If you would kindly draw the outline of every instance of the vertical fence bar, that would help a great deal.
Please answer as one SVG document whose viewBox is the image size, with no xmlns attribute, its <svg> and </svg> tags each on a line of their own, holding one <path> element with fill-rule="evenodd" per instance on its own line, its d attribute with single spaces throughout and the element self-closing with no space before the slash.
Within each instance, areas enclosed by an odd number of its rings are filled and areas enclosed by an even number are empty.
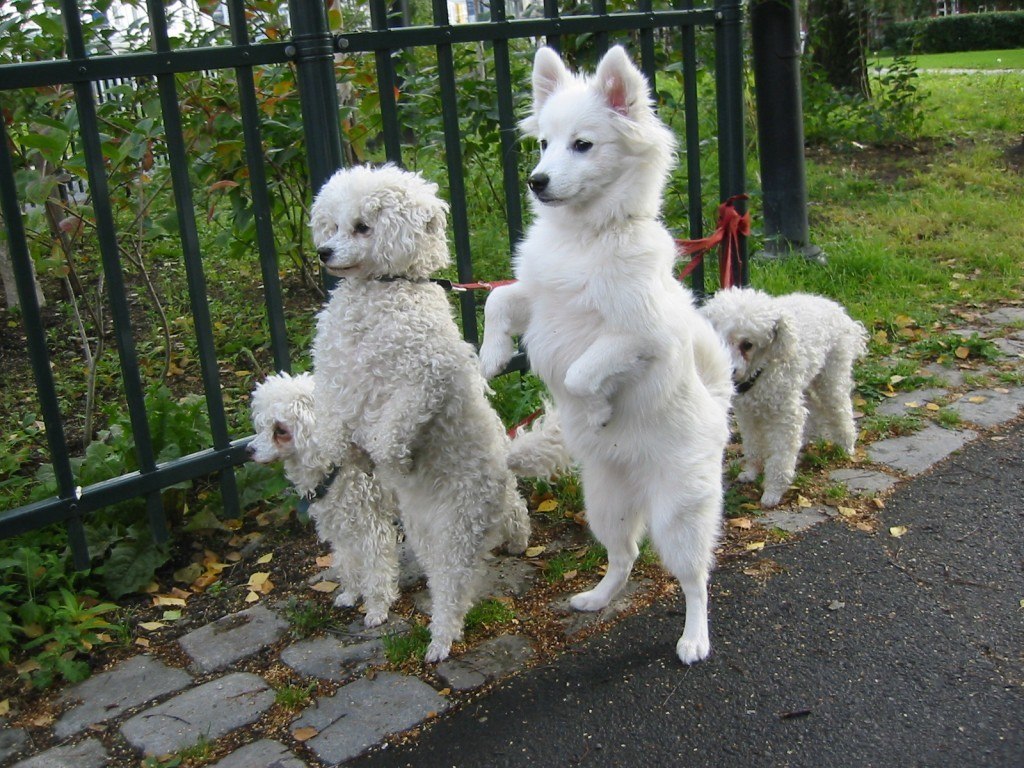
<svg viewBox="0 0 1024 768">
<path fill-rule="evenodd" d="M 656 80 L 657 66 L 654 41 L 654 26 L 641 28 L 638 33 L 639 39 L 641 68 L 648 80 L 653 96 L 657 100 L 657 91 Z M 652 0 L 640 0 L 638 8 L 642 13 L 652 13 Z"/>
<path fill-rule="evenodd" d="M 289 10 L 292 27 L 292 53 L 294 57 L 301 108 L 306 151 L 312 188 L 314 194 L 343 164 L 343 157 L 337 88 L 334 72 L 334 44 L 330 34 L 324 2 L 318 0 L 289 0 Z"/>
<path fill-rule="evenodd" d="M 682 28 L 683 85 L 685 133 L 685 143 L 687 175 L 689 234 L 690 239 L 699 239 L 704 236 L 702 195 L 703 191 L 700 149 L 701 145 L 697 80 L 696 43 L 696 28 L 692 25 L 687 25 Z M 698 297 L 705 294 L 705 272 L 703 260 L 694 270 L 691 276 L 691 284 Z M 676 5 L 688 10 L 693 8 L 693 0 L 682 0 Z"/>
<path fill-rule="evenodd" d="M 594 46 L 598 59 L 607 52 L 609 45 L 609 37 L 608 32 L 602 30 L 593 33 L 594 42 Z M 591 6 L 593 15 L 603 16 L 607 14 L 607 0 L 592 0 Z"/>
<path fill-rule="evenodd" d="M 239 97 L 250 189 L 254 214 L 272 352 L 276 371 L 291 371 L 290 354 L 284 315 L 284 307 L 280 282 L 278 259 L 272 227 L 270 201 L 268 192 L 260 118 L 257 102 L 253 70 L 252 66 L 235 68 Z M 237 46 L 248 46 L 249 40 L 243 0 L 229 0 L 229 15 L 232 43 Z"/>
<path fill-rule="evenodd" d="M 715 8 L 717 112 L 719 139 L 720 197 L 722 201 L 745 192 L 745 154 L 743 122 L 744 103 L 743 96 L 742 5 L 734 0 L 716 0 Z M 746 285 L 749 281 L 749 269 L 746 237 L 740 236 L 741 284 Z M 741 214 L 746 211 L 745 201 L 737 201 L 736 208 Z"/>
<path fill-rule="evenodd" d="M 436 46 L 441 91 L 443 128 L 452 220 L 458 277 L 461 282 L 473 282 L 473 272 L 463 163 L 459 122 L 457 90 L 452 44 L 447 43 Z M 475 345 L 479 344 L 479 334 L 476 313 L 476 299 L 472 290 L 459 294 L 464 339 Z M 446 0 L 432 0 L 434 24 L 443 28 L 450 27 Z"/>
<path fill-rule="evenodd" d="M 221 386 L 201 250 L 195 216 L 195 209 L 175 78 L 172 73 L 157 74 L 157 81 L 169 160 L 169 167 L 184 259 L 189 296 L 207 408 L 214 447 L 219 450 L 229 447 L 230 442 Z M 149 15 L 154 49 L 162 53 L 171 51 L 163 0 L 148 0 Z M 238 517 L 239 502 L 233 467 L 228 463 L 220 474 L 220 486 L 225 513 L 230 517 Z"/>
<path fill-rule="evenodd" d="M 495 84 L 497 92 L 497 99 L 504 194 L 510 251 L 514 250 L 523 234 L 523 222 L 522 201 L 519 179 L 519 159 L 517 125 L 515 119 L 509 43 L 507 39 L 495 39 L 494 44 Z M 491 0 L 492 24 L 503 24 L 507 22 L 505 0 Z"/>
<path fill-rule="evenodd" d="M 74 85 L 84 154 L 88 171 L 90 193 L 93 200 L 99 244 L 113 320 L 122 378 L 140 471 L 145 474 L 155 471 L 155 461 L 132 327 L 131 317 L 120 259 L 118 238 L 112 209 L 92 83 L 80 79 Z M 82 27 L 76 0 L 62 0 L 62 9 L 68 41 L 69 58 L 81 61 L 79 73 L 88 76 L 87 58 Z M 160 493 L 155 491 L 146 494 L 145 504 L 153 539 L 158 542 L 167 541 L 168 533 Z"/>
<path fill-rule="evenodd" d="M 375 58 L 385 151 L 387 158 L 400 165 L 402 164 L 401 144 L 401 130 L 397 107 L 397 82 L 391 49 L 375 50 Z M 370 0 L 371 27 L 377 31 L 383 31 L 388 29 L 387 0 Z"/>
<path fill-rule="evenodd" d="M 561 53 L 561 37 L 559 20 L 559 11 L 558 0 L 543 0 L 543 8 L 544 18 L 552 22 L 552 25 L 555 31 L 549 32 L 546 36 L 546 45 Z"/>
<path fill-rule="evenodd" d="M 50 456 L 57 483 L 59 497 L 68 501 L 70 510 L 75 510 L 78 492 L 70 461 L 59 403 L 51 367 L 49 354 L 31 267 L 31 259 L 17 194 L 14 167 L 10 152 L 5 120 L 0 119 L 0 210 L 7 225 L 9 253 L 12 263 L 27 342 L 27 346 L 46 433 Z M 90 559 L 81 517 L 75 513 L 68 521 L 68 535 L 75 568 L 82 571 L 89 566 Z"/>
</svg>

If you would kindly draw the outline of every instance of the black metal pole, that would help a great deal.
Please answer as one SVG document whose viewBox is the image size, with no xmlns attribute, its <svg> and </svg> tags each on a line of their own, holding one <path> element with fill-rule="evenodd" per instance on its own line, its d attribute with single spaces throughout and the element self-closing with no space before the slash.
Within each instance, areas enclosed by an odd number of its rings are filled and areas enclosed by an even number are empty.
<svg viewBox="0 0 1024 768">
<path fill-rule="evenodd" d="M 764 256 L 771 258 L 797 255 L 816 260 L 824 260 L 821 249 L 810 244 L 808 221 L 800 72 L 801 49 L 797 5 L 790 0 L 751 0 L 751 29 L 760 167 L 761 172 L 764 237 Z"/>
</svg>

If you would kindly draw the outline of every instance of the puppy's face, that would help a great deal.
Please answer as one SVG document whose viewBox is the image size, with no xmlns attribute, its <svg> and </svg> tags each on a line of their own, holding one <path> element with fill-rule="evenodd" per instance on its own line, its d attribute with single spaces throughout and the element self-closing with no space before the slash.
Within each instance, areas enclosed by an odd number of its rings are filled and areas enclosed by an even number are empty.
<svg viewBox="0 0 1024 768">
<path fill-rule="evenodd" d="M 256 388 L 252 396 L 251 415 L 255 435 L 248 447 L 250 458 L 257 463 L 266 464 L 285 460 L 298 454 L 305 450 L 312 433 L 312 378 L 308 373 L 294 378 L 284 374 L 278 374 L 270 377 Z"/>
<path fill-rule="evenodd" d="M 733 377 L 736 382 L 742 382 L 765 365 L 770 356 L 770 349 L 775 339 L 775 331 L 774 326 L 763 327 L 759 326 L 745 327 L 741 324 L 732 328 L 724 335 L 730 355 L 733 372 Z"/>
<path fill-rule="evenodd" d="M 339 171 L 323 186 L 313 203 L 310 223 L 313 241 L 324 269 L 331 275 L 342 278 L 354 277 L 375 278 L 386 276 L 421 278 L 447 265 L 449 258 L 445 233 L 447 205 L 436 196 L 437 185 L 427 182 L 417 175 L 392 166 L 379 168 L 359 167 Z"/>
</svg>

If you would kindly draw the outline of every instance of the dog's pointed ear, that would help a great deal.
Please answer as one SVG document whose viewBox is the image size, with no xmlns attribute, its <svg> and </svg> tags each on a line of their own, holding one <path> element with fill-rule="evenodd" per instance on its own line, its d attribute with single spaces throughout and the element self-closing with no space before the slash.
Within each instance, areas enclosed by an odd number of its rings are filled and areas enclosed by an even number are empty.
<svg viewBox="0 0 1024 768">
<path fill-rule="evenodd" d="M 550 96 L 565 82 L 572 76 L 559 56 L 552 48 L 542 47 L 537 50 L 535 57 L 532 80 L 533 86 L 533 114 L 536 115 Z"/>
<path fill-rule="evenodd" d="M 647 82 L 643 75 L 630 60 L 624 48 L 620 46 L 612 46 L 600 61 L 595 74 L 595 82 L 606 104 L 616 112 L 626 117 L 633 117 L 636 107 L 644 102 L 647 91 Z"/>
</svg>

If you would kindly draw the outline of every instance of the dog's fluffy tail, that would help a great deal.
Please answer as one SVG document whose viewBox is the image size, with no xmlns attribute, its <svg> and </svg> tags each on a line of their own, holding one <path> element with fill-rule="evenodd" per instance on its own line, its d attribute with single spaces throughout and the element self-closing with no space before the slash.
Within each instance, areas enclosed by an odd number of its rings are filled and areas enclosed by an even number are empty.
<svg viewBox="0 0 1024 768">
<path fill-rule="evenodd" d="M 512 438 L 507 456 L 507 465 L 514 474 L 521 477 L 547 477 L 569 469 L 573 463 L 564 442 L 560 422 L 550 403 L 545 403 L 545 413 L 536 419 L 529 427 L 521 428 Z"/>
</svg>

